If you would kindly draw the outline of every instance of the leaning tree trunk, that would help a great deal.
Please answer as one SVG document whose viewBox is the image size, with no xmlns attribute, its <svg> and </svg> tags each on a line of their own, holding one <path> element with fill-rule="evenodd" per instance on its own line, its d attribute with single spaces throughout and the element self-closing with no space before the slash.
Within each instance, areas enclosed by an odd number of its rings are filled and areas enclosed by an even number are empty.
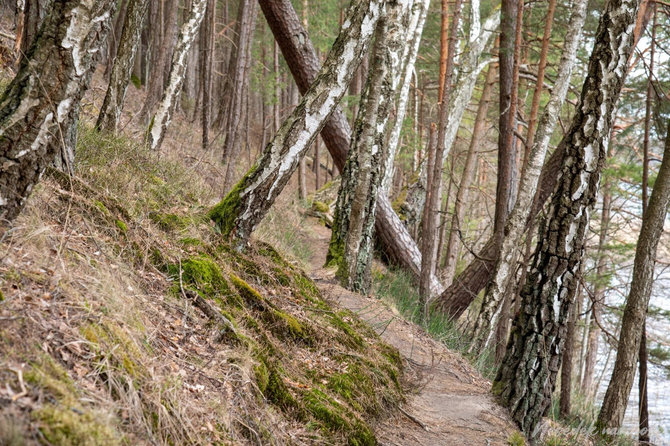
<svg viewBox="0 0 670 446">
<path fill-rule="evenodd" d="M 175 50 L 173 54 L 168 83 L 163 93 L 162 99 L 154 116 L 151 121 L 147 134 L 149 144 L 151 149 L 158 150 L 163 140 L 177 103 L 177 96 L 181 89 L 186 69 L 186 59 L 192 44 L 196 37 L 205 14 L 207 0 L 194 0 L 189 16 L 186 22 L 182 25 Z"/>
<path fill-rule="evenodd" d="M 11 222 L 21 211 L 29 194 L 49 163 L 53 161 L 58 149 L 57 138 L 69 131 L 68 124 L 72 123 L 72 114 L 78 112 L 80 101 L 89 84 L 95 62 L 108 32 L 116 1 L 108 0 L 85 2 L 74 0 L 55 1 L 28 56 L 21 64 L 17 75 L 6 89 L 0 100 L 0 154 L 4 160 L 0 168 L 0 226 Z"/>
<path fill-rule="evenodd" d="M 642 224 L 636 248 L 632 282 L 623 315 L 615 365 L 599 414 L 597 424 L 598 429 L 613 435 L 621 426 L 634 378 L 644 323 L 646 317 L 652 286 L 657 247 L 670 203 L 670 122 L 668 122 L 668 135 L 666 139 L 663 160 L 657 176 Z"/>
<path fill-rule="evenodd" d="M 632 33 L 638 6 L 637 0 L 610 0 L 606 6 L 599 23 L 585 81 L 575 115 L 564 139 L 566 146 L 559 179 L 553 193 L 546 220 L 542 225 L 534 259 L 521 294 L 521 309 L 515 318 L 506 354 L 493 385 L 494 391 L 509 410 L 511 416 L 525 434 L 532 438 L 536 435 L 535 429 L 550 403 L 560 365 L 567 321 L 577 285 L 576 277 L 582 261 L 585 236 L 589 222 L 589 213 L 595 201 L 602 168 L 605 160 L 614 111 L 628 67 L 627 61 L 632 49 Z"/>
<path fill-rule="evenodd" d="M 382 11 L 383 2 L 379 0 L 367 1 L 355 0 L 348 9 L 347 17 L 319 75 L 304 95 L 300 103 L 284 122 L 255 165 L 218 205 L 210 211 L 210 216 L 225 237 L 229 238 L 237 249 L 243 249 L 255 227 L 259 224 L 298 166 L 299 160 L 304 154 L 339 103 L 366 50 Z"/>
<path fill-rule="evenodd" d="M 299 88 L 303 95 L 318 75 L 320 64 L 312 44 L 289 0 L 259 0 L 260 6 Z M 377 197 L 377 208 L 375 226 L 375 232 L 383 247 L 385 255 L 393 262 L 404 267 L 418 278 L 420 273 L 421 255 L 418 247 L 398 216 L 393 209 L 389 200 L 384 193 Z M 338 170 L 342 172 L 347 156 L 351 132 L 349 125 L 341 109 L 337 108 L 327 121 L 321 131 L 322 138 Z M 443 286 L 433 278 L 433 291 L 439 293 Z"/>
<path fill-rule="evenodd" d="M 526 222 L 529 216 L 545 157 L 559 114 L 567 93 L 586 14 L 586 0 L 578 0 L 574 3 L 566 35 L 567 39 L 564 46 L 556 80 L 548 103 L 541 118 L 534 144 L 529 154 L 520 184 L 517 200 L 504 229 L 504 236 L 492 279 L 489 283 L 475 325 L 471 350 L 476 351 L 490 346 L 497 325 L 501 315 L 503 297 L 510 294 L 510 287 L 515 287 L 514 279 L 519 247 L 523 245 L 522 241 Z"/>
<path fill-rule="evenodd" d="M 131 73 L 133 69 L 143 26 L 149 4 L 149 0 L 130 0 L 125 17 L 119 45 L 114 64 L 112 68 L 108 88 L 96 124 L 97 129 L 116 133 L 118 126 Z"/>
<path fill-rule="evenodd" d="M 338 265 L 338 278 L 348 289 L 365 294 L 369 293 L 373 248 L 373 235 L 377 197 L 384 171 L 387 148 L 385 143 L 387 126 L 397 83 L 400 58 L 404 45 L 404 18 L 408 16 L 410 0 L 401 0 L 389 6 L 377 24 L 367 80 L 363 91 L 348 158 L 342 173 L 327 261 Z"/>
<path fill-rule="evenodd" d="M 494 238 L 490 238 L 484 245 L 471 262 L 440 295 L 435 306 L 452 318 L 459 318 L 489 281 L 492 275 L 497 257 L 497 251 Z M 551 156 L 543 168 L 540 176 L 539 187 L 529 218 L 526 224 L 526 230 L 530 227 L 535 217 L 540 211 L 551 194 L 560 171 L 560 167 L 567 141 L 563 139 Z M 633 48 L 638 41 L 650 16 L 645 11 L 644 1 L 636 19 L 636 25 L 633 31 L 634 41 Z"/>
</svg>

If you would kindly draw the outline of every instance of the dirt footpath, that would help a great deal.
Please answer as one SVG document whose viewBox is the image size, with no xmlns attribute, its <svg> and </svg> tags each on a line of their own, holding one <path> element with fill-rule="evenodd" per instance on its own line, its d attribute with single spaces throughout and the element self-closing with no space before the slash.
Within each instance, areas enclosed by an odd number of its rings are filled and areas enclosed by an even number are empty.
<svg viewBox="0 0 670 446">
<path fill-rule="evenodd" d="M 337 284 L 332 270 L 317 269 L 309 273 L 327 297 L 341 306 L 355 312 L 378 332 L 385 341 L 397 348 L 404 359 L 406 376 L 410 384 L 410 393 L 405 404 L 397 414 L 377 426 L 377 435 L 381 445 L 398 446 L 420 445 L 425 446 L 444 446 L 507 445 L 509 437 L 516 429 L 503 408 L 495 402 L 490 392 L 491 383 L 485 379 L 463 358 L 428 336 L 421 328 L 402 319 L 394 309 L 374 297 L 366 297 L 348 291 Z M 325 252 L 330 235 L 329 229 L 315 227 L 312 245 L 315 251 L 311 265 L 319 265 L 324 262 Z"/>
</svg>

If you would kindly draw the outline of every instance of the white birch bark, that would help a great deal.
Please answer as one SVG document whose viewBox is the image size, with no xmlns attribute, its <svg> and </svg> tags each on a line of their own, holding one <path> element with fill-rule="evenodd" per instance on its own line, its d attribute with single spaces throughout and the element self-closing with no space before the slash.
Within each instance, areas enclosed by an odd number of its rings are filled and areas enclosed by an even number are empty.
<svg viewBox="0 0 670 446">
<path fill-rule="evenodd" d="M 576 58 L 576 53 L 580 43 L 586 12 L 587 0 L 576 0 L 573 6 L 566 36 L 566 40 L 559 65 L 557 78 L 548 103 L 542 115 L 523 175 L 521 179 L 518 196 L 505 227 L 505 234 L 492 279 L 488 285 L 479 315 L 476 321 L 471 351 L 479 351 L 483 348 L 490 346 L 502 308 L 501 302 L 509 286 L 513 286 L 512 280 L 516 265 L 519 247 L 523 245 L 522 241 L 526 221 L 531 210 L 534 196 L 537 189 L 540 175 L 550 141 L 562 106 L 566 96 Z"/>
<path fill-rule="evenodd" d="M 209 214 L 223 234 L 231 239 L 237 249 L 243 249 L 252 232 L 265 215 L 297 167 L 300 159 L 309 148 L 319 132 L 338 105 L 368 46 L 383 10 L 384 0 L 355 0 L 349 8 L 339 34 L 317 78 L 304 95 L 300 103 L 282 125 L 254 167 Z"/>
<path fill-rule="evenodd" d="M 381 192 L 388 195 L 392 183 L 394 162 L 400 138 L 400 135 L 408 104 L 410 85 L 420 44 L 428 10 L 430 6 L 430 0 L 423 0 L 414 4 L 411 8 L 411 12 L 409 26 L 407 29 L 407 36 L 410 44 L 404 46 L 404 51 L 402 59 L 402 69 L 397 71 L 397 76 L 403 76 L 395 81 L 395 85 L 401 85 L 400 91 L 397 101 L 395 121 L 388 140 L 388 155 L 386 160 L 385 173 L 382 181 Z"/>
<path fill-rule="evenodd" d="M 181 28 L 175 49 L 173 54 L 168 83 L 163 93 L 163 96 L 156 112 L 150 124 L 147 137 L 150 147 L 155 150 L 159 149 L 169 125 L 176 106 L 177 96 L 181 89 L 184 79 L 187 57 L 192 44 L 197 35 L 206 11 L 207 0 L 194 0 L 191 11 L 188 18 Z"/>
</svg>

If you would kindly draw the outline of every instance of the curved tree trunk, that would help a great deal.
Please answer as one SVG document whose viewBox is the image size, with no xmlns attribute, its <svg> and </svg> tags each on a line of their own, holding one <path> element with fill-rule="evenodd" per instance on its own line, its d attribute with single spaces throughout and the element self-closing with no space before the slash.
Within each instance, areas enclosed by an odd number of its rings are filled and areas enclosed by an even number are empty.
<svg viewBox="0 0 670 446">
<path fill-rule="evenodd" d="M 652 191 L 646 214 L 641 227 L 636 249 L 631 287 L 624 310 L 615 365 L 602 405 L 598 418 L 597 425 L 601 431 L 606 430 L 611 434 L 619 430 L 622 423 L 634 377 L 642 333 L 643 324 L 646 317 L 649 299 L 651 292 L 657 247 L 670 203 L 670 122 L 668 122 L 668 135 L 666 139 L 663 160 Z"/>
<path fill-rule="evenodd" d="M 55 1 L 27 58 L 21 63 L 18 74 L 6 89 L 0 101 L 0 155 L 4 160 L 0 168 L 0 227 L 10 222 L 19 214 L 34 185 L 38 182 L 45 168 L 56 157 L 58 135 L 67 134 L 72 121 L 72 116 L 78 112 L 80 101 L 89 84 L 95 62 L 109 29 L 115 5 L 114 0 L 100 0 L 92 2 L 84 2 L 76 0 Z"/>
<path fill-rule="evenodd" d="M 585 236 L 589 222 L 589 213 L 595 201 L 601 173 L 604 164 L 615 108 L 627 70 L 627 62 L 632 49 L 634 27 L 638 4 L 637 0 L 610 0 L 603 11 L 595 37 L 595 41 L 579 103 L 574 117 L 564 140 L 566 147 L 559 179 L 552 195 L 550 208 L 541 229 L 534 260 L 521 294 L 521 310 L 515 318 L 506 354 L 493 386 L 502 403 L 509 408 L 511 416 L 525 434 L 532 438 L 536 435 L 535 428 L 550 404 L 560 364 L 566 332 L 566 325 L 577 285 L 576 279 L 582 260 Z"/>
<path fill-rule="evenodd" d="M 130 0 L 125 17 L 118 50 L 110 75 L 109 85 L 96 123 L 96 129 L 103 130 L 116 133 L 131 73 L 133 69 L 138 47 L 140 43 L 141 33 L 148 8 L 149 0 Z"/>
<path fill-rule="evenodd" d="M 173 54 L 168 83 L 163 93 L 162 99 L 154 116 L 151 121 L 148 131 L 148 141 L 151 149 L 157 150 L 159 149 L 169 125 L 177 103 L 177 96 L 181 89 L 186 69 L 186 59 L 191 46 L 197 35 L 206 10 L 207 0 L 194 0 L 189 16 L 186 22 L 182 25 L 175 50 Z"/>
<path fill-rule="evenodd" d="M 536 141 L 529 154 L 523 174 L 517 200 L 505 227 L 504 235 L 492 279 L 489 283 L 474 330 L 472 350 L 477 351 L 490 345 L 495 333 L 494 329 L 501 315 L 503 297 L 510 292 L 510 287 L 514 287 L 514 273 L 518 257 L 518 248 L 523 245 L 522 241 L 526 222 L 529 216 L 548 146 L 569 87 L 572 71 L 576 58 L 576 53 L 581 40 L 581 34 L 586 14 L 586 0 L 577 0 L 573 6 L 565 44 L 559 65 L 557 78 L 548 103 L 543 113 L 537 133 Z"/>
<path fill-rule="evenodd" d="M 237 249 L 243 249 L 252 233 L 279 195 L 297 167 L 300 159 L 311 145 L 314 139 L 338 105 L 366 50 L 382 11 L 383 2 L 379 0 L 367 1 L 355 0 L 348 9 L 347 17 L 319 75 L 304 95 L 299 105 L 284 122 L 256 164 L 233 189 L 209 214 L 225 237 L 229 238 Z"/>
</svg>

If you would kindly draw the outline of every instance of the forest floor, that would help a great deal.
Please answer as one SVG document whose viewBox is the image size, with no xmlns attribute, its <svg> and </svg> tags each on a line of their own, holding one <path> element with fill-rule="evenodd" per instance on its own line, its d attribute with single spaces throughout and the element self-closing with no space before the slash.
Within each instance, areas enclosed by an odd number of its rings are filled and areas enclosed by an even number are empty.
<svg viewBox="0 0 670 446">
<path fill-rule="evenodd" d="M 310 226 L 306 236 L 312 249 L 312 255 L 308 266 L 309 274 L 322 291 L 323 295 L 338 305 L 354 312 L 363 320 L 372 326 L 384 341 L 398 349 L 404 361 L 406 381 L 410 389 L 407 400 L 396 414 L 378 425 L 376 431 L 380 444 L 389 446 L 436 445 L 508 445 L 510 437 L 517 430 L 504 409 L 495 402 L 490 391 L 491 383 L 460 355 L 451 351 L 428 335 L 422 328 L 402 318 L 392 306 L 373 296 L 368 297 L 343 289 L 337 282 L 334 269 L 322 268 L 330 238 L 330 229 L 316 223 Z"/>
</svg>

